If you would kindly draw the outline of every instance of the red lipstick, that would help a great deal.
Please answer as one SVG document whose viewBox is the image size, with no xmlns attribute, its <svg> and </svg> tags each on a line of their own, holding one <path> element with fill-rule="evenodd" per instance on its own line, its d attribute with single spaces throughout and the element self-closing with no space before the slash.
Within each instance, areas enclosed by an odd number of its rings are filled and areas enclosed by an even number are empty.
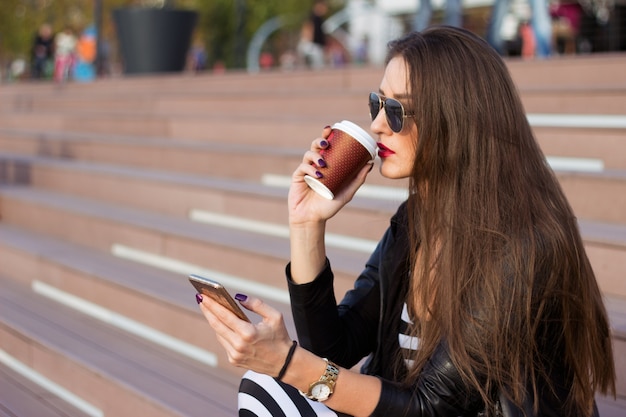
<svg viewBox="0 0 626 417">
<path fill-rule="evenodd" d="M 381 158 L 385 158 L 394 154 L 396 153 L 392 150 L 388 148 L 380 142 L 377 143 L 378 149 L 378 156 Z"/>
</svg>

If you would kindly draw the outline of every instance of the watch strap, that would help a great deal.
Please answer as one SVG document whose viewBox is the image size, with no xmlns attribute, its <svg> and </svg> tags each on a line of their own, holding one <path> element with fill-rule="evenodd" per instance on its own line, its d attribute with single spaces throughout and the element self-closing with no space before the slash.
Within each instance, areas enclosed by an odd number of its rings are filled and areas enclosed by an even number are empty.
<svg viewBox="0 0 626 417">
<path fill-rule="evenodd" d="M 339 373 L 339 367 L 335 364 L 327 359 L 328 358 L 323 358 L 326 363 L 326 367 L 323 373 L 318 380 L 313 382 L 309 386 L 308 392 L 304 393 L 305 392 L 300 391 L 301 394 L 307 398 L 314 401 L 326 401 L 333 394 L 335 386 Z M 329 389 L 329 395 L 324 398 L 319 398 L 313 395 L 312 391 L 314 387 L 319 384 L 325 384 Z"/>
</svg>

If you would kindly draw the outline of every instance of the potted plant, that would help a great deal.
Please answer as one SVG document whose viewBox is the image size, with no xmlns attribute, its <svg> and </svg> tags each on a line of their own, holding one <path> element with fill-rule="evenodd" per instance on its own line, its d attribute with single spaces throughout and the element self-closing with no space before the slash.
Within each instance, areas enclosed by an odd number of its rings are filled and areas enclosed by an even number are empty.
<svg viewBox="0 0 626 417">
<path fill-rule="evenodd" d="M 173 72 L 182 71 L 185 67 L 187 56 L 198 15 L 196 11 L 175 8 L 172 0 L 145 0 L 134 2 L 128 6 L 113 10 L 113 16 L 123 63 L 124 73 L 129 74 Z"/>
</svg>

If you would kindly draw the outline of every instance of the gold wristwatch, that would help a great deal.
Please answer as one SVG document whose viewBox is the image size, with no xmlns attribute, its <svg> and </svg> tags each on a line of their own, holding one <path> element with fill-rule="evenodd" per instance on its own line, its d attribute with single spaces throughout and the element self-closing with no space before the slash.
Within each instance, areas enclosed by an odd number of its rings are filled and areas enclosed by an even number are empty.
<svg viewBox="0 0 626 417">
<path fill-rule="evenodd" d="M 323 359 L 326 363 L 326 368 L 324 374 L 316 381 L 310 384 L 307 394 L 302 392 L 300 393 L 310 400 L 322 402 L 328 400 L 333 393 L 334 389 L 339 373 L 339 369 L 337 365 L 325 358 Z"/>
</svg>

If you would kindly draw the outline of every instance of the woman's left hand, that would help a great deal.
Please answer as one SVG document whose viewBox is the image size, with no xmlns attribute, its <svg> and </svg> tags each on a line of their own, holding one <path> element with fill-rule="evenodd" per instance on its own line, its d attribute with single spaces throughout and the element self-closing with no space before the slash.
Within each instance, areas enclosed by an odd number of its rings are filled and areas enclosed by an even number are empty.
<svg viewBox="0 0 626 417">
<path fill-rule="evenodd" d="M 225 349 L 230 363 L 235 366 L 272 376 L 277 376 L 292 344 L 281 313 L 257 298 L 248 297 L 240 302 L 243 307 L 261 316 L 263 320 L 256 324 L 253 324 L 240 319 L 228 309 L 208 297 L 204 297 L 199 307 L 210 325 L 216 332 L 218 340 Z"/>
</svg>

